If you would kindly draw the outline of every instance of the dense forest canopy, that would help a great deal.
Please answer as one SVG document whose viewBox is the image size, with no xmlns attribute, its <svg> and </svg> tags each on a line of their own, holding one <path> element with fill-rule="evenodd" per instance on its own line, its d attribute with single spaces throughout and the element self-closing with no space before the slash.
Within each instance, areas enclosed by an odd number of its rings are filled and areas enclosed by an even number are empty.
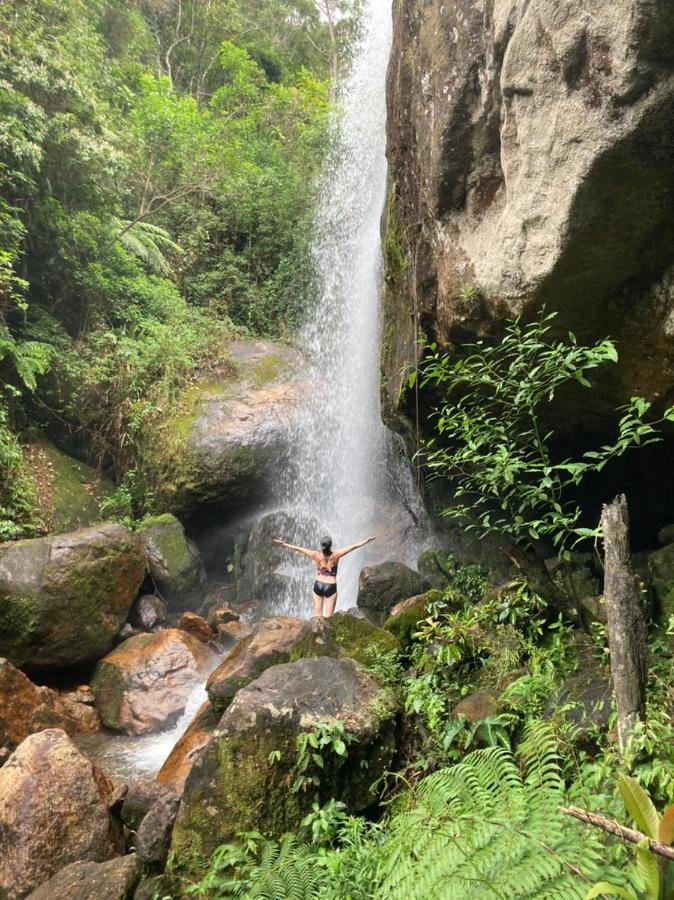
<svg viewBox="0 0 674 900">
<path fill-rule="evenodd" d="M 308 244 L 317 176 L 328 142 L 330 83 L 346 59 L 356 25 L 356 4 L 347 0 L 251 0 L 3 0 L 0 35 L 0 359 L 3 397 L 0 444 L 3 466 L 2 537 L 31 533 L 30 486 L 21 476 L 21 450 L 16 438 L 28 421 L 45 424 L 82 455 L 122 476 L 132 467 L 141 423 L 164 408 L 191 372 L 223 364 L 222 339 L 234 332 L 286 337 L 297 327 L 312 281 Z"/>
</svg>

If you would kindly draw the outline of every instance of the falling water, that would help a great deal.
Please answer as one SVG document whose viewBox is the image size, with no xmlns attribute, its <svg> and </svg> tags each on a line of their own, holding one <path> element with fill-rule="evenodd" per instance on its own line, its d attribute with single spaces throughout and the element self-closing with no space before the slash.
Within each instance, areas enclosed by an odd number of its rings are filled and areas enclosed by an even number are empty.
<svg viewBox="0 0 674 900">
<path fill-rule="evenodd" d="M 400 502 L 399 492 L 409 492 L 390 466 L 390 436 L 381 422 L 379 370 L 380 328 L 379 299 L 382 271 L 380 224 L 386 193 L 385 129 L 386 121 L 385 82 L 391 39 L 391 0 L 365 0 L 362 15 L 362 24 L 350 71 L 339 91 L 339 114 L 335 116 L 332 146 L 323 172 L 313 242 L 313 259 L 318 294 L 300 341 L 308 354 L 312 370 L 307 397 L 294 428 L 291 469 L 284 487 L 283 507 L 293 511 L 299 520 L 313 520 L 314 546 L 318 537 L 316 526 L 332 535 L 335 546 L 342 546 L 377 533 L 378 542 L 352 555 L 340 565 L 339 606 L 345 608 L 355 603 L 359 569 L 366 561 L 381 558 L 385 547 L 400 560 L 415 550 L 399 537 L 412 521 Z M 305 561 L 290 564 L 286 571 L 291 577 L 282 611 L 305 615 L 312 575 Z M 395 552 L 391 551 L 391 535 L 397 535 Z"/>
</svg>

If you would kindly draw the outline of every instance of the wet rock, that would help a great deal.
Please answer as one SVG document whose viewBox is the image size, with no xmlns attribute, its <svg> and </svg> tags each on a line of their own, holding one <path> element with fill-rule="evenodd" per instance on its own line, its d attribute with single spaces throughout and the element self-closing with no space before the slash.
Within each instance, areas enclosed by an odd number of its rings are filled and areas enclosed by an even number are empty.
<svg viewBox="0 0 674 900">
<path fill-rule="evenodd" d="M 228 705 L 238 690 L 260 675 L 266 669 L 277 664 L 289 661 L 292 648 L 297 641 L 304 625 L 304 620 L 287 617 L 278 617 L 264 620 L 258 624 L 253 634 L 239 643 L 210 675 L 206 687 L 210 699 L 216 707 L 223 709 Z"/>
<path fill-rule="evenodd" d="M 656 601 L 657 608 L 656 613 L 663 622 L 667 623 L 670 617 L 674 615 L 674 544 L 670 544 L 661 549 L 648 555 L 648 567 L 651 577 L 651 582 Z"/>
<path fill-rule="evenodd" d="M 137 598 L 132 605 L 128 621 L 133 628 L 143 631 L 150 631 L 154 629 L 158 626 L 165 620 L 167 611 L 165 603 L 157 595 L 144 594 Z"/>
<path fill-rule="evenodd" d="M 86 702 L 79 703 L 76 692 L 61 695 L 47 687 L 34 685 L 27 676 L 5 659 L 0 658 L 0 746 L 13 750 L 30 734 L 50 728 L 60 728 L 72 735 L 97 731 L 101 724 L 97 714 Z"/>
<path fill-rule="evenodd" d="M 290 662 L 298 659 L 324 656 L 349 657 L 366 666 L 374 665 L 381 657 L 382 653 L 399 650 L 399 642 L 390 632 L 378 627 L 365 618 L 357 617 L 341 611 L 328 618 L 314 617 L 306 621 L 290 653 Z"/>
<path fill-rule="evenodd" d="M 347 760 L 326 753 L 317 794 L 321 802 L 331 797 L 344 801 L 353 813 L 372 804 L 370 786 L 390 764 L 394 750 L 395 703 L 390 692 L 381 688 L 355 660 L 323 657 L 272 667 L 247 687 L 240 690 L 224 714 L 210 742 L 188 776 L 172 842 L 172 852 L 188 865 L 194 854 L 209 855 L 216 846 L 233 838 L 238 831 L 254 829 L 278 835 L 297 826 L 313 798 L 314 791 L 293 793 L 289 788 L 295 772 L 297 735 L 318 722 L 341 720 L 353 742 L 349 742 Z M 269 754 L 276 750 L 280 758 L 270 765 Z"/>
<path fill-rule="evenodd" d="M 495 693 L 488 691 L 478 691 L 463 698 L 452 710 L 452 715 L 456 717 L 462 716 L 469 723 L 474 723 L 488 718 L 498 713 L 499 709 L 498 698 Z"/>
<path fill-rule="evenodd" d="M 399 562 L 392 561 L 361 569 L 357 604 L 365 613 L 370 620 L 381 625 L 388 616 L 395 604 L 405 599 L 422 593 L 430 587 L 428 580 L 422 575 Z"/>
<path fill-rule="evenodd" d="M 108 813 L 107 799 L 111 786 L 92 763 L 81 754 L 63 731 L 53 729 L 27 736 L 0 771 L 0 895 L 10 900 L 24 897 L 64 867 L 75 861 L 101 862 L 112 857 L 121 850 Z"/>
<path fill-rule="evenodd" d="M 214 607 L 209 611 L 207 619 L 208 623 L 213 629 L 217 629 L 219 626 L 240 620 L 240 615 L 226 605 L 219 605 Z"/>
<path fill-rule="evenodd" d="M 156 777 L 159 783 L 170 788 L 178 794 L 182 795 L 187 777 L 194 763 L 208 743 L 221 717 L 221 713 L 212 705 L 210 701 L 206 701 L 200 708 L 185 732 L 173 748 Z"/>
<path fill-rule="evenodd" d="M 129 622 L 125 622 L 120 629 L 115 639 L 115 644 L 117 645 L 130 638 L 143 633 L 142 629 L 132 626 Z"/>
<path fill-rule="evenodd" d="M 29 900 L 129 900 L 133 897 L 135 888 L 140 878 L 142 870 L 141 863 L 137 855 L 132 854 L 101 863 L 85 862 L 76 862 L 67 866 L 51 879 L 29 895 Z"/>
<path fill-rule="evenodd" d="M 661 545 L 666 546 L 674 543 L 674 524 L 673 524 L 662 527 L 658 533 L 658 539 Z"/>
<path fill-rule="evenodd" d="M 419 573 L 425 577 L 431 587 L 438 589 L 442 589 L 446 587 L 451 578 L 452 573 L 447 562 L 447 554 L 438 548 L 430 548 L 423 551 L 418 558 L 417 566 Z"/>
<path fill-rule="evenodd" d="M 207 579 L 204 565 L 196 545 L 186 537 L 182 523 L 172 515 L 167 514 L 156 518 L 146 520 L 139 529 L 139 533 L 151 576 L 157 589 L 171 611 L 198 609 L 205 598 L 207 590 Z"/>
<path fill-rule="evenodd" d="M 144 578 L 145 564 L 138 539 L 128 528 L 111 524 L 51 537 L 20 541 L 0 546 L 0 652 L 15 665 L 44 669 L 64 669 L 97 660 L 110 649 Z"/>
<path fill-rule="evenodd" d="M 303 357 L 289 346 L 265 341 L 234 341 L 226 344 L 234 362 L 230 375 L 221 377 L 207 376 L 191 384 L 177 405 L 180 411 L 174 420 L 168 419 L 156 439 L 163 444 L 158 454 L 165 461 L 166 433 L 170 434 L 172 444 L 170 464 L 150 473 L 158 503 L 178 514 L 216 503 L 232 509 L 264 499 L 286 451 L 288 431 L 292 415 L 301 399 L 303 387 L 298 378 L 304 367 Z"/>
<path fill-rule="evenodd" d="M 177 815 L 180 800 L 177 794 L 167 792 L 164 796 L 157 799 L 143 818 L 140 824 L 134 840 L 135 848 L 141 860 L 147 865 L 153 867 L 163 866 L 166 861 L 170 846 L 172 829 Z"/>
<path fill-rule="evenodd" d="M 100 661 L 96 668 L 91 686 L 96 698 L 96 707 L 106 727 L 129 734 L 136 735 L 169 727 L 175 723 L 183 712 L 190 692 L 208 673 L 216 658 L 214 651 L 191 635 L 178 629 L 166 629 L 154 634 L 133 637 L 123 643 Z"/>
<path fill-rule="evenodd" d="M 272 613 L 276 607 L 279 599 L 291 584 L 291 566 L 298 561 L 288 550 L 272 543 L 272 539 L 280 537 L 291 544 L 308 547 L 316 546 L 322 532 L 318 521 L 306 519 L 278 510 L 261 518 L 250 530 L 239 537 L 236 544 L 234 560 L 234 572 L 237 602 L 243 603 L 253 599 L 257 601 L 257 606 L 263 605 Z M 304 560 L 308 572 L 312 571 L 309 560 Z"/>
<path fill-rule="evenodd" d="M 213 640 L 214 635 L 207 621 L 202 617 L 192 612 L 185 612 L 181 617 L 178 626 L 181 630 L 185 631 L 204 643 L 207 643 Z"/>
<path fill-rule="evenodd" d="M 157 801 L 173 796 L 173 792 L 165 785 L 159 784 L 156 780 L 148 778 L 140 778 L 128 785 L 126 794 L 122 805 L 120 814 L 123 822 L 131 831 L 137 831 L 142 820 Z"/>
<path fill-rule="evenodd" d="M 238 643 L 252 634 L 253 630 L 251 627 L 239 621 L 231 621 L 216 626 L 216 640 L 224 650 L 231 651 Z"/>
</svg>

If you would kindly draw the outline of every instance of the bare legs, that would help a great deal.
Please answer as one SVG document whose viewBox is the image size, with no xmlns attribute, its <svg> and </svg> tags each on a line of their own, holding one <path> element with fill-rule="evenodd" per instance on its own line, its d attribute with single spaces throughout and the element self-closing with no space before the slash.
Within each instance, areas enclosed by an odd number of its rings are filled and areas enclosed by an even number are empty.
<svg viewBox="0 0 674 900">
<path fill-rule="evenodd" d="M 324 615 L 328 617 L 332 616 L 334 612 L 337 600 L 337 592 L 330 597 L 324 598 L 313 591 L 312 596 L 314 611 L 314 616 L 322 617 Z M 324 610 L 324 603 L 325 605 L 325 613 Z"/>
</svg>

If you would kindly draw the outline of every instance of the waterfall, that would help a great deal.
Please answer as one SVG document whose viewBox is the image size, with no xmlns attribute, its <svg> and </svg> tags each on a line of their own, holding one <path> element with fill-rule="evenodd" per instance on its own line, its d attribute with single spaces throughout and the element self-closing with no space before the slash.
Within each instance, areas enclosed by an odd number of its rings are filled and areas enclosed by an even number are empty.
<svg viewBox="0 0 674 900">
<path fill-rule="evenodd" d="M 312 249 L 317 294 L 299 341 L 310 361 L 307 395 L 293 430 L 289 469 L 281 488 L 283 507 L 297 517 L 299 534 L 312 534 L 314 547 L 321 533 L 330 533 L 336 548 L 377 533 L 378 541 L 346 558 L 340 565 L 338 606 L 343 609 L 355 604 L 359 570 L 366 562 L 393 557 L 412 562 L 416 555 L 416 541 L 406 542 L 401 535 L 413 523 L 400 501 L 400 492 L 410 494 L 410 488 L 391 465 L 391 439 L 380 417 L 380 295 L 382 272 L 380 224 L 386 196 L 386 73 L 391 41 L 391 0 L 365 0 L 350 70 L 339 89 L 330 150 L 321 178 Z M 279 612 L 308 615 L 313 572 L 305 559 L 292 558 L 285 570 L 289 583 Z"/>
</svg>

